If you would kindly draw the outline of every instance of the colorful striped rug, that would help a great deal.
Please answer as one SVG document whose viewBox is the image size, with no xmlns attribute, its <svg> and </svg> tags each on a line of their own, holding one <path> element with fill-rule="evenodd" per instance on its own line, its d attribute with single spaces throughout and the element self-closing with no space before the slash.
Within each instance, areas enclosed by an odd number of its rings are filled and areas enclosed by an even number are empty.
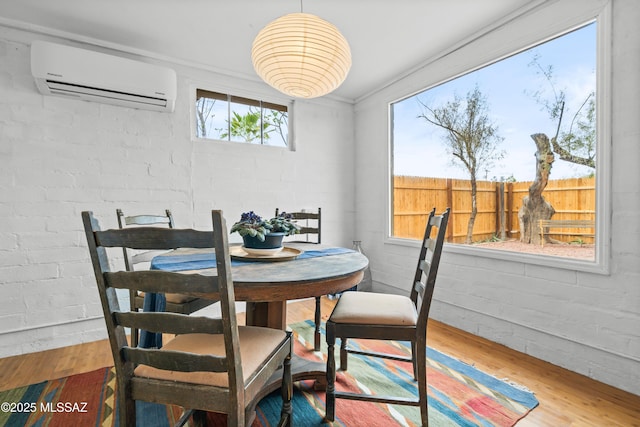
<svg viewBox="0 0 640 427">
<path fill-rule="evenodd" d="M 428 354 L 429 409 L 431 426 L 512 426 L 538 404 L 532 393 L 522 388 L 497 379 L 429 347 Z M 114 368 L 104 368 L 95 371 L 1 392 L 0 426 L 118 426 L 115 398 L 116 388 Z M 410 364 L 360 356 L 350 355 L 348 372 L 339 372 L 336 385 L 338 389 L 410 396 L 417 393 Z M 331 426 L 418 426 L 420 421 L 419 409 L 412 407 L 337 400 L 336 420 Z M 327 425 L 323 423 L 324 409 L 324 392 L 314 391 L 311 382 L 299 382 L 296 387 L 293 404 L 295 426 L 308 427 Z M 137 402 L 138 426 L 158 427 L 172 425 L 180 416 L 180 408 L 142 402 Z M 292 325 L 296 339 L 295 353 L 305 358 L 321 360 L 326 349 L 321 352 L 312 351 L 313 325 L 310 321 Z M 278 391 L 260 401 L 253 427 L 269 427 L 277 424 L 281 402 Z M 408 355 L 409 348 L 406 343 L 392 342 L 360 341 L 351 343 L 377 351 L 389 351 Z M 211 426 L 226 426 L 225 416 L 210 414 L 208 421 Z"/>
</svg>

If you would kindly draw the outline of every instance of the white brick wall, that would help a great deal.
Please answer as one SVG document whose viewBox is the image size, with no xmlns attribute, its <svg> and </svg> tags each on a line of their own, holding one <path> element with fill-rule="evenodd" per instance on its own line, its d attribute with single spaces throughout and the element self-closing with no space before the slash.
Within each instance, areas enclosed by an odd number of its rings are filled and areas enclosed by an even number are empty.
<svg viewBox="0 0 640 427">
<path fill-rule="evenodd" d="M 170 207 L 179 227 L 211 228 L 210 209 L 223 209 L 228 223 L 233 223 L 242 211 L 250 209 L 269 215 L 278 207 L 289 209 L 322 206 L 325 223 L 323 240 L 349 246 L 353 240 L 354 184 L 353 158 L 354 152 L 353 105 L 330 101 L 297 102 L 294 108 L 296 151 L 231 143 L 192 142 L 190 132 L 190 91 L 195 81 L 214 89 L 221 87 L 258 93 L 257 97 L 274 94 L 266 85 L 234 79 L 174 64 L 179 77 L 179 94 L 174 113 L 169 114 L 40 95 L 37 91 L 30 70 L 30 44 L 36 35 L 0 27 L 0 357 L 64 346 L 106 337 L 101 311 L 80 218 L 81 210 L 93 210 L 104 227 L 117 227 L 115 208 L 121 208 L 126 212 L 160 212 Z"/>
<path fill-rule="evenodd" d="M 612 100 L 611 207 L 611 244 L 610 275 L 588 273 L 569 269 L 548 267 L 515 261 L 462 254 L 445 248 L 436 288 L 432 316 L 447 323 L 623 389 L 640 395 L 640 188 L 640 143 L 640 79 L 640 31 L 636 23 L 640 20 L 640 6 L 635 0 L 617 0 L 613 3 Z M 385 241 L 387 172 L 387 159 L 379 156 L 388 149 L 386 120 L 387 104 L 461 71 L 460 66 L 471 58 L 483 58 L 509 46 L 506 42 L 521 43 L 526 36 L 526 29 L 539 29 L 557 25 L 589 8 L 596 10 L 607 2 L 599 0 L 567 0 L 553 3 L 540 17 L 530 16 L 512 28 L 503 28 L 499 43 L 489 37 L 423 69 L 360 102 L 356 107 L 356 165 L 357 210 L 359 219 L 357 234 L 371 262 L 373 277 L 381 289 L 407 293 L 415 266 L 416 248 Z M 427 165 L 440 159 L 425 159 Z"/>
<path fill-rule="evenodd" d="M 175 113 L 167 114 L 47 97 L 38 94 L 29 71 L 29 45 L 35 35 L 0 27 L 0 357 L 104 338 L 104 327 L 80 222 L 80 211 L 91 208 L 108 228 L 116 225 L 115 208 L 131 211 L 160 211 L 171 207 L 179 226 L 210 227 L 209 209 L 222 207 L 230 223 L 247 208 L 268 214 L 276 207 L 323 207 L 323 241 L 349 246 L 356 235 L 362 241 L 379 288 L 402 293 L 413 276 L 415 248 L 385 243 L 387 183 L 387 102 L 419 89 L 432 76 L 457 65 L 455 58 L 435 64 L 356 104 L 355 115 L 350 105 L 326 101 L 295 103 L 296 152 L 266 148 L 190 141 L 189 91 L 194 82 L 258 93 L 271 93 L 265 86 L 175 65 L 179 78 L 179 94 Z M 613 81 L 611 274 L 607 276 L 536 266 L 445 251 L 432 316 L 448 323 L 640 395 L 640 196 L 639 192 L 640 118 L 639 84 L 640 48 L 639 12 L 635 0 L 616 0 L 614 11 Z M 469 55 L 501 49 L 502 41 L 489 41 L 462 54 Z M 568 0 L 561 3 L 576 8 L 597 4 L 600 0 Z M 558 14 L 532 24 L 558 21 Z"/>
</svg>

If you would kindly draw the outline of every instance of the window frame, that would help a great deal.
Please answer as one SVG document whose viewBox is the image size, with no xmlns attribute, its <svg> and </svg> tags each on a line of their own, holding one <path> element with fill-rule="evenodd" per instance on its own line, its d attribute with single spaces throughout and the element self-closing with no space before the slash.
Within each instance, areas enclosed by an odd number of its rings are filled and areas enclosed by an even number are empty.
<svg viewBox="0 0 640 427">
<path fill-rule="evenodd" d="M 202 142 L 218 144 L 228 144 L 267 147 L 271 149 L 277 149 L 291 151 L 295 151 L 294 124 L 293 118 L 294 102 L 292 99 L 279 98 L 271 96 L 263 95 L 257 91 L 252 93 L 242 90 L 220 87 L 213 87 L 209 84 L 201 83 L 192 83 L 189 85 L 190 97 L 190 119 L 191 139 L 194 142 Z M 262 143 L 252 143 L 241 141 L 235 141 L 231 139 L 205 138 L 197 136 L 197 121 L 196 104 L 198 91 L 208 92 L 214 94 L 226 96 L 225 102 L 232 102 L 243 101 L 242 103 L 246 105 L 261 106 L 264 108 L 270 108 L 274 106 L 287 108 L 287 139 L 286 146 L 279 146 Z"/>
<path fill-rule="evenodd" d="M 464 64 L 465 70 L 451 75 L 425 87 L 392 100 L 387 105 L 388 152 L 387 157 L 388 176 L 387 183 L 386 226 L 384 244 L 414 247 L 419 247 L 421 242 L 416 239 L 393 237 L 393 158 L 394 154 L 393 139 L 393 104 L 422 92 L 499 61 L 579 28 L 592 21 L 597 21 L 596 74 L 596 107 L 597 111 L 596 126 L 597 141 L 596 148 L 597 157 L 596 170 L 596 202 L 595 257 L 593 261 L 492 249 L 459 244 L 445 244 L 444 251 L 461 255 L 488 258 L 606 275 L 610 274 L 611 220 L 611 126 L 612 122 L 611 101 L 611 76 L 612 6 L 610 1 L 595 13 L 577 16 L 553 28 L 542 28 L 532 40 L 525 44 L 509 46 L 509 53 L 498 55 L 492 60 L 473 63 L 474 59 L 469 59 L 469 64 Z"/>
</svg>

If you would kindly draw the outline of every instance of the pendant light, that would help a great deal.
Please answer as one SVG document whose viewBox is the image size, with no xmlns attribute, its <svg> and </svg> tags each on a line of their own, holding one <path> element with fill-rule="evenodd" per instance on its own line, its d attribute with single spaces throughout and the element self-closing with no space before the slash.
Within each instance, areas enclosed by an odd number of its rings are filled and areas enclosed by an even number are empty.
<svg viewBox="0 0 640 427">
<path fill-rule="evenodd" d="M 348 42 L 334 25 L 314 15 L 300 12 L 284 15 L 265 26 L 257 35 L 252 45 L 252 61 L 257 74 L 267 83 L 276 89 L 290 96 L 300 98 L 314 98 L 330 93 L 343 83 L 351 67 L 351 54 Z"/>
</svg>

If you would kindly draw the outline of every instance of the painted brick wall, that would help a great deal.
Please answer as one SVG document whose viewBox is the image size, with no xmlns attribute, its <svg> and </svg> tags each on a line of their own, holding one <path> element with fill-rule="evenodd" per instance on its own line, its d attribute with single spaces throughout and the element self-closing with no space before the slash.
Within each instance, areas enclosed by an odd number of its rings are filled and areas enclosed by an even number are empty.
<svg viewBox="0 0 640 427">
<path fill-rule="evenodd" d="M 116 207 L 132 213 L 173 211 L 177 226 L 211 229 L 210 209 L 223 209 L 230 226 L 243 211 L 251 209 L 269 216 L 278 207 L 287 210 L 323 206 L 323 238 L 326 242 L 350 246 L 353 238 L 354 188 L 353 154 L 354 150 L 353 105 L 333 101 L 299 102 L 293 107 L 296 151 L 241 144 L 191 141 L 190 106 L 195 86 L 216 90 L 243 91 L 240 96 L 278 96 L 262 83 L 244 81 L 174 64 L 179 79 L 178 96 L 175 112 L 169 114 L 40 95 L 36 89 L 30 70 L 30 44 L 36 35 L 0 27 L 0 357 L 36 351 L 99 339 L 106 336 L 80 217 L 82 210 L 93 210 L 104 227 L 116 227 Z"/>
</svg>

